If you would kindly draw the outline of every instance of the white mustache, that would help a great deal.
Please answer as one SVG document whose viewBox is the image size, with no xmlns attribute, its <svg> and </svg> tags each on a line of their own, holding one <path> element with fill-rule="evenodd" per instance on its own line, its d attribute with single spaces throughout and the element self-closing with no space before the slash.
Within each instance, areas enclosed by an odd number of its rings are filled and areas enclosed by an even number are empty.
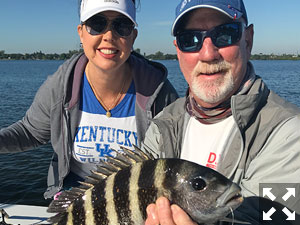
<svg viewBox="0 0 300 225">
<path fill-rule="evenodd" d="M 230 63 L 227 62 L 223 60 L 223 61 L 214 62 L 210 63 L 204 62 L 199 61 L 195 67 L 193 71 L 193 74 L 197 76 L 197 75 L 204 74 L 213 74 L 215 73 L 227 71 L 231 69 L 231 67 Z"/>
</svg>

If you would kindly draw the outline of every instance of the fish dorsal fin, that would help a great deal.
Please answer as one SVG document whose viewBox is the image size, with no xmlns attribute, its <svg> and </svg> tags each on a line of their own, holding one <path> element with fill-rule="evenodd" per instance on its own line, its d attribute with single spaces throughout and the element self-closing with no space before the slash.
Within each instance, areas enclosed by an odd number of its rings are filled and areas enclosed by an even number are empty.
<svg viewBox="0 0 300 225">
<path fill-rule="evenodd" d="M 144 157 L 148 159 L 153 159 L 153 160 L 158 158 L 159 156 L 159 155 L 150 149 L 149 148 L 149 152 L 147 149 L 142 150 L 136 146 L 134 145 L 133 144 L 135 151 L 136 152 Z"/>
<path fill-rule="evenodd" d="M 62 213 L 66 211 L 68 207 L 72 204 L 73 201 L 84 194 L 85 190 L 86 189 L 78 188 L 72 188 L 72 190 L 63 191 L 58 197 L 58 198 L 52 201 L 49 206 L 47 210 L 47 212 L 54 213 Z"/>
<path fill-rule="evenodd" d="M 155 158 L 152 153 L 144 152 L 136 146 L 134 146 L 134 151 L 121 146 L 121 151 L 119 151 L 112 149 L 112 153 L 116 157 L 107 157 L 107 160 L 100 163 L 97 167 L 96 171 L 91 171 L 91 175 L 86 178 L 84 182 L 79 182 L 81 185 L 77 188 L 73 188 L 69 191 L 65 191 L 60 194 L 57 199 L 52 201 L 49 206 L 47 211 L 54 213 L 62 213 L 66 212 L 67 208 L 74 202 L 74 200 L 83 195 L 84 195 L 85 191 L 92 188 L 97 184 L 104 180 L 109 176 L 117 172 L 122 169 L 126 168 L 136 163 Z"/>
<path fill-rule="evenodd" d="M 124 154 L 128 159 L 133 160 L 133 163 L 137 162 L 141 162 L 149 159 L 149 156 L 148 158 L 145 154 L 145 156 L 142 154 L 137 153 L 134 151 L 128 149 L 124 147 L 121 147 L 122 151 L 126 154 Z"/>
</svg>

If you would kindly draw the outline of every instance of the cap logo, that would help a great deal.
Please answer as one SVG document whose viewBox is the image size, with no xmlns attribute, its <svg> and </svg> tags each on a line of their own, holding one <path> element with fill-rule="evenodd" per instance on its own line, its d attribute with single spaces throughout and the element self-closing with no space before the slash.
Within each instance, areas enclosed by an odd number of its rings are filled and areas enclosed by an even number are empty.
<svg viewBox="0 0 300 225">
<path fill-rule="evenodd" d="M 193 0 L 184 0 L 181 5 L 181 7 L 179 11 L 181 12 L 183 10 L 187 3 L 191 2 Z"/>
<path fill-rule="evenodd" d="M 104 2 L 110 2 L 118 4 L 120 3 L 116 0 L 104 0 Z"/>
</svg>

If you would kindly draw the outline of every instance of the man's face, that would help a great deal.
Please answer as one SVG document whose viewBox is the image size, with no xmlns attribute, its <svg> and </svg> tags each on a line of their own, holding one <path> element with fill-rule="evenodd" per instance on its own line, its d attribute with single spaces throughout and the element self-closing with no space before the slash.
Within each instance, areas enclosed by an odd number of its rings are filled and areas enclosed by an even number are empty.
<svg viewBox="0 0 300 225">
<path fill-rule="evenodd" d="M 195 99 L 201 106 L 209 108 L 214 107 L 226 100 L 237 91 L 245 75 L 247 67 L 247 63 L 250 57 L 251 53 L 253 37 L 253 29 L 251 26 L 244 31 L 240 41 L 230 46 L 217 48 L 212 42 L 210 36 L 204 39 L 202 48 L 196 52 L 182 52 L 178 47 L 174 39 L 174 45 L 176 46 L 180 67 Z M 232 22 L 231 19 L 222 13 L 212 9 L 204 8 L 192 10 L 184 29 L 188 29 L 204 31 L 209 30 L 217 26 L 225 23 Z"/>
</svg>

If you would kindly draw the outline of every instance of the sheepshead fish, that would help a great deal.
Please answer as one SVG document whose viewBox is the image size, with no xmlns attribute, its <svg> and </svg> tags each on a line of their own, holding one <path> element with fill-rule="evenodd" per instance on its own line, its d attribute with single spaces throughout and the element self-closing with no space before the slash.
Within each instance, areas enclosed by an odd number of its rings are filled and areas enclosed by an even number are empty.
<svg viewBox="0 0 300 225">
<path fill-rule="evenodd" d="M 119 224 L 134 225 L 143 225 L 146 218 L 146 207 L 151 203 L 155 202 L 158 197 L 163 196 L 167 197 L 171 202 L 180 206 L 195 221 L 199 223 L 213 223 L 225 219 L 226 215 L 239 206 L 243 200 L 243 198 L 240 193 L 240 187 L 219 173 L 209 168 L 185 160 L 173 158 L 171 159 L 156 159 L 149 153 L 145 153 L 137 148 L 133 151 L 123 148 L 123 152 L 116 152 L 116 158 L 108 158 L 106 162 L 100 167 L 77 188 L 62 193 L 57 200 L 53 200 L 49 206 L 48 212 L 53 212 L 58 214 L 50 218 L 49 223 L 61 225 L 69 224 L 78 225 L 115 225 Z"/>
</svg>

